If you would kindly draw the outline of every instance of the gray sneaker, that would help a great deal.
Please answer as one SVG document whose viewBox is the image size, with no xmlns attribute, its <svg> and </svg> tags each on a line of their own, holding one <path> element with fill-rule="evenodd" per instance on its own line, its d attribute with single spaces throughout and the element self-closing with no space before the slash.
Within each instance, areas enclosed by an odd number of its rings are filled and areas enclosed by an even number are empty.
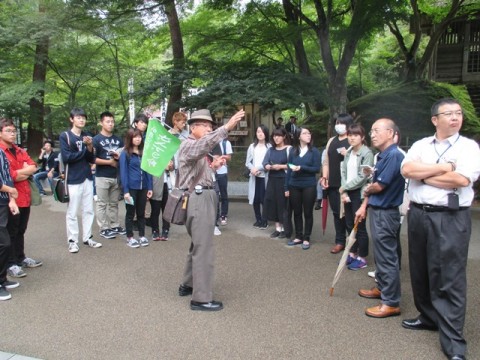
<svg viewBox="0 0 480 360">
<path fill-rule="evenodd" d="M 0 301 L 8 300 L 11 299 L 11 295 L 7 290 L 7 289 L 2 286 L 0 286 Z"/>
<path fill-rule="evenodd" d="M 12 266 L 8 268 L 7 273 L 10 277 L 11 277 L 19 278 L 24 277 L 28 275 L 22 270 L 22 268 L 17 265 L 12 265 Z"/>
<path fill-rule="evenodd" d="M 22 267 L 31 268 L 33 268 L 38 267 L 43 265 L 43 263 L 42 261 L 38 261 L 31 258 L 26 257 L 22 262 Z"/>
<path fill-rule="evenodd" d="M 143 238 L 142 236 L 139 240 L 140 245 L 143 247 L 145 247 L 149 245 L 149 242 L 147 238 L 143 236 Z"/>
<path fill-rule="evenodd" d="M 132 248 L 138 248 L 140 245 L 138 241 L 139 240 L 137 240 L 133 238 L 128 238 L 127 242 L 127 246 L 131 247 Z"/>
</svg>

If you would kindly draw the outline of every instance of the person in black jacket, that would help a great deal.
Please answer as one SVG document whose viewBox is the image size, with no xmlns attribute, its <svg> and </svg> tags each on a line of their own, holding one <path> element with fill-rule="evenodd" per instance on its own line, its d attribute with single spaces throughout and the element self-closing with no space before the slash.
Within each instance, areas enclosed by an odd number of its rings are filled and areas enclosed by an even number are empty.
<svg viewBox="0 0 480 360">
<path fill-rule="evenodd" d="M 46 194 L 44 189 L 40 182 L 45 179 L 48 179 L 51 189 L 52 187 L 53 178 L 58 176 L 58 154 L 53 149 L 53 142 L 49 140 L 45 141 L 37 162 L 41 164 L 41 168 L 33 175 L 34 182 L 38 188 L 41 195 L 45 196 Z"/>
</svg>

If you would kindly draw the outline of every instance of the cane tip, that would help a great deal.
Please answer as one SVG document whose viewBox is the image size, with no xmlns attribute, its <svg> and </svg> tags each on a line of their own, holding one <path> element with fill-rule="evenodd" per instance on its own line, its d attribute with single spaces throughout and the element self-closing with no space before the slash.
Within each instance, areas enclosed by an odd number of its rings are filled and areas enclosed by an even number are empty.
<svg viewBox="0 0 480 360">
<path fill-rule="evenodd" d="M 329 296 L 333 296 L 334 288 L 332 288 L 334 287 L 330 288 L 329 294 L 331 295 Z"/>
</svg>

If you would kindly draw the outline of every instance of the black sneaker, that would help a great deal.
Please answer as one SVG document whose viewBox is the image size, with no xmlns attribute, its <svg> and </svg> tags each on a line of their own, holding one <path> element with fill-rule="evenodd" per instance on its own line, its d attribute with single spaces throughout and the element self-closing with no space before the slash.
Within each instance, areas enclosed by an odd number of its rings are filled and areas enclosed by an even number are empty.
<svg viewBox="0 0 480 360">
<path fill-rule="evenodd" d="M 279 237 L 281 233 L 279 231 L 275 230 L 270 236 L 270 238 L 275 238 Z"/>
<path fill-rule="evenodd" d="M 260 228 L 260 227 L 262 223 L 261 221 L 256 221 L 253 225 L 254 228 Z"/>
<path fill-rule="evenodd" d="M 114 232 L 110 229 L 100 230 L 100 236 L 107 239 L 112 239 L 116 237 Z"/>
<path fill-rule="evenodd" d="M 0 285 L 0 286 L 5 288 L 8 289 L 12 289 L 16 288 L 20 286 L 19 282 L 7 280 L 1 284 Z"/>
<path fill-rule="evenodd" d="M 124 235 L 126 234 L 126 230 L 124 228 L 120 227 L 115 227 L 110 229 L 109 229 L 111 233 L 120 235 Z"/>
<path fill-rule="evenodd" d="M 159 240 L 164 241 L 168 241 L 169 239 L 169 230 L 164 229 L 163 228 L 162 233 Z"/>
<path fill-rule="evenodd" d="M 264 223 L 263 221 L 259 227 L 260 230 L 264 230 L 268 228 L 268 222 L 265 221 Z"/>
<path fill-rule="evenodd" d="M 285 232 L 283 231 L 281 231 L 278 237 L 279 238 L 281 239 L 286 238 Z"/>
</svg>

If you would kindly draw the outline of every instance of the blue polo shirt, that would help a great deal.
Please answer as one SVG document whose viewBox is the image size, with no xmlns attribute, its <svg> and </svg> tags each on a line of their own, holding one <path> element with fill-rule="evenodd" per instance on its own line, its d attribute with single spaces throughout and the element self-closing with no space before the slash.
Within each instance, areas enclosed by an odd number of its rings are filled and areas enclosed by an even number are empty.
<svg viewBox="0 0 480 360">
<path fill-rule="evenodd" d="M 397 207 L 401 205 L 403 201 L 403 196 L 405 185 L 405 180 L 400 172 L 401 164 L 404 158 L 404 154 L 399 151 L 396 144 L 392 144 L 382 152 L 378 154 L 377 162 L 375 168 L 373 179 L 373 183 L 377 182 L 384 186 L 384 189 L 380 192 L 369 196 L 368 205 L 385 209 Z"/>
</svg>

